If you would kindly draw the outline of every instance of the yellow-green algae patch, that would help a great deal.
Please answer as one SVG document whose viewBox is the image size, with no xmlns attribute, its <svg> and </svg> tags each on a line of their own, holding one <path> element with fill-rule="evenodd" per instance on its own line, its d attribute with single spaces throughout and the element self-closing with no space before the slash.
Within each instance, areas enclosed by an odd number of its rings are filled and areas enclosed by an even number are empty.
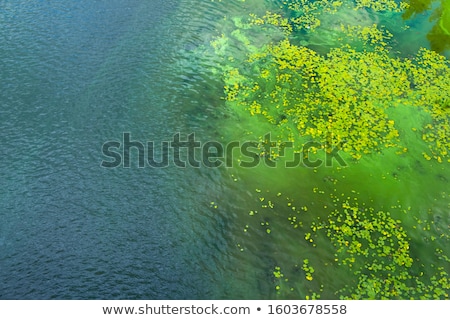
<svg viewBox="0 0 450 320">
<path fill-rule="evenodd" d="M 261 117 L 270 123 L 285 128 L 289 135 L 285 137 L 295 142 L 297 137 L 309 137 L 321 142 L 325 149 L 335 145 L 342 145 L 342 149 L 358 159 L 363 155 L 394 146 L 399 147 L 400 152 L 407 152 L 402 146 L 397 127 L 394 120 L 389 117 L 389 110 L 401 104 L 414 108 L 420 108 L 429 112 L 432 118 L 432 123 L 422 124 L 423 139 L 429 143 L 429 150 L 423 154 L 428 159 L 433 158 L 440 162 L 450 161 L 447 151 L 450 145 L 449 134 L 449 117 L 450 111 L 448 94 L 450 90 L 449 63 L 443 56 L 426 49 L 421 49 L 413 59 L 394 58 L 386 45 L 392 34 L 373 25 L 369 27 L 342 26 L 342 31 L 352 37 L 360 39 L 364 44 L 364 49 L 360 52 L 348 44 L 338 48 L 333 48 L 324 56 L 304 46 L 297 45 L 287 38 L 277 43 L 267 45 L 257 52 L 250 53 L 243 66 L 231 68 L 225 71 L 225 88 L 226 98 L 231 107 L 245 109 L 253 116 Z"/>
<path fill-rule="evenodd" d="M 222 67 L 227 108 L 242 115 L 246 112 L 249 120 L 271 125 L 278 136 L 277 141 L 292 141 L 299 150 L 306 140 L 319 141 L 325 153 L 337 145 L 350 156 L 357 160 L 366 155 L 370 161 L 377 161 L 375 153 L 392 154 L 386 148 L 395 148 L 400 159 L 423 157 L 415 162 L 419 169 L 425 163 L 442 167 L 449 161 L 449 101 L 450 83 L 448 59 L 436 52 L 423 48 L 413 56 L 400 58 L 391 47 L 395 40 L 390 30 L 378 24 L 376 18 L 368 24 L 368 12 L 381 11 L 400 12 L 409 5 L 392 1 L 282 1 L 281 9 L 234 20 L 236 30 L 212 42 L 217 52 L 226 62 Z M 299 181 L 299 186 L 314 185 L 312 194 L 299 191 L 297 200 L 284 197 L 284 192 L 277 191 L 276 195 L 261 194 L 262 187 L 257 188 L 257 205 L 246 212 L 246 218 L 258 220 L 258 230 L 274 241 L 280 236 L 279 225 L 265 218 L 282 213 L 304 243 L 301 247 L 310 246 L 312 251 L 300 252 L 291 265 L 277 263 L 272 266 L 272 276 L 276 293 L 291 297 L 314 299 L 323 296 L 346 299 L 448 299 L 450 290 L 448 270 L 443 266 L 448 265 L 448 237 L 445 228 L 437 233 L 421 220 L 417 222 L 419 231 L 403 222 L 420 215 L 414 207 L 403 208 L 401 203 L 387 207 L 359 201 L 359 185 L 352 186 L 352 194 L 338 192 L 342 186 L 336 186 L 336 178 L 328 178 L 333 184 Z M 414 248 L 422 238 L 432 243 L 433 259 L 443 263 L 431 264 L 424 273 L 424 262 Z M 315 50 L 317 43 L 310 42 L 318 32 L 323 31 L 340 40 L 321 47 L 327 50 Z M 338 270 L 340 275 L 348 275 L 348 282 L 339 280 L 330 288 L 324 275 L 325 270 Z M 388 172 L 379 177 L 381 182 L 378 187 L 386 186 L 386 178 L 400 181 L 396 172 Z M 239 43 L 239 55 L 246 58 L 234 60 L 233 53 Z M 338 23 L 322 23 L 331 16 L 339 17 Z M 258 37 L 258 28 L 268 34 L 268 38 Z M 244 229 L 247 237 L 252 223 L 247 221 Z M 402 115 L 418 115 L 411 121 L 406 121 Z M 324 248 L 319 259 L 311 253 Z M 376 190 L 379 196 L 380 190 L 366 186 L 369 192 Z M 350 16 L 352 11 L 357 19 L 342 19 Z M 321 186 L 327 185 L 330 190 L 321 190 Z M 377 198 L 376 203 L 383 203 L 383 199 Z M 329 30 L 321 30 L 325 24 Z"/>
</svg>

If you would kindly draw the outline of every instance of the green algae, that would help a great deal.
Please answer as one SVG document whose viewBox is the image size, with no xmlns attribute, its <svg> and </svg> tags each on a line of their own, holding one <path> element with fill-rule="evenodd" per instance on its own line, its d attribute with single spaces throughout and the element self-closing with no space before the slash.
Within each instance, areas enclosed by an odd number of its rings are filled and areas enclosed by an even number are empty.
<svg viewBox="0 0 450 320">
<path fill-rule="evenodd" d="M 334 1 L 285 1 L 279 10 L 271 9 L 260 15 L 250 13 L 247 18 L 234 19 L 235 31 L 221 35 L 212 45 L 227 64 L 222 66 L 226 106 L 232 111 L 272 126 L 277 133 L 277 141 L 291 141 L 299 150 L 307 140 L 318 140 L 325 153 L 338 144 L 356 163 L 393 152 L 399 159 L 423 157 L 416 163 L 431 162 L 438 166 L 449 165 L 449 133 L 449 64 L 445 57 L 423 47 L 413 56 L 399 58 L 392 48 L 395 41 L 393 31 L 378 24 L 376 20 L 346 21 L 351 11 L 366 17 L 368 11 L 389 11 L 400 12 L 409 6 L 393 1 L 358 1 L 354 3 Z M 310 246 L 312 250 L 292 258 L 292 264 L 276 263 L 271 275 L 277 295 L 305 299 L 330 298 L 353 299 L 448 299 L 450 290 L 448 270 L 443 267 L 448 260 L 448 225 L 436 230 L 420 219 L 411 227 L 411 217 L 418 217 L 418 208 L 397 203 L 389 206 L 378 206 L 373 202 L 362 201 L 362 187 L 357 183 L 349 193 L 342 188 L 337 177 L 328 177 L 325 184 L 314 183 L 319 174 L 314 170 L 311 183 L 300 182 L 313 187 L 311 193 L 298 191 L 294 197 L 280 197 L 286 191 L 264 192 L 265 187 L 256 188 L 255 199 L 260 203 L 248 211 L 246 224 L 244 230 L 248 235 L 251 226 L 259 223 L 259 231 L 276 243 L 281 235 L 279 225 L 268 221 L 268 217 L 284 217 L 303 243 L 299 248 Z M 424 273 L 425 263 L 413 248 L 424 239 L 434 244 L 434 260 L 442 262 L 431 265 Z M 330 286 L 324 273 L 331 268 L 351 281 L 341 280 Z M 381 188 L 400 178 L 397 172 L 387 173 L 378 177 Z M 315 33 L 329 33 L 321 39 L 334 38 L 318 52 Z M 321 31 L 330 17 L 337 17 L 334 28 Z M 253 37 L 259 29 L 270 35 L 262 41 Z M 382 192 L 369 185 L 366 191 L 383 196 Z M 403 121 L 401 114 L 412 114 L 414 121 Z M 313 254 L 314 250 L 323 250 L 321 260 Z M 239 46 L 240 59 L 235 59 L 234 50 Z M 304 201 L 309 197 L 315 201 Z"/>
<path fill-rule="evenodd" d="M 299 261 L 291 265 L 276 265 L 272 273 L 277 295 L 290 296 L 298 285 L 310 288 L 299 295 L 301 299 L 313 298 L 317 299 L 326 293 L 327 298 L 354 299 L 448 299 L 450 292 L 449 274 L 445 266 L 449 259 L 447 250 L 450 239 L 445 229 L 435 227 L 433 221 L 416 219 L 414 227 L 420 234 L 420 238 L 424 238 L 429 242 L 428 247 L 434 254 L 436 261 L 442 261 L 442 265 L 434 264 L 424 273 L 424 263 L 415 248 L 417 240 L 403 226 L 402 217 L 413 214 L 413 208 L 403 209 L 401 205 L 393 205 L 388 209 L 376 209 L 374 205 L 358 199 L 360 194 L 354 190 L 348 194 L 337 191 L 329 192 L 314 187 L 313 193 L 331 199 L 331 205 L 323 205 L 322 213 L 316 216 L 317 212 L 309 214 L 307 210 L 295 210 L 295 202 L 292 198 L 278 199 L 277 206 L 282 206 L 283 201 L 286 207 L 294 208 L 293 213 L 287 217 L 291 227 L 302 234 L 306 245 L 315 250 L 323 246 L 328 247 L 328 253 L 319 259 L 311 255 L 299 252 L 299 256 L 304 256 L 300 261 L 298 256 L 292 256 L 293 261 Z M 338 287 L 330 285 L 329 280 L 320 273 L 316 276 L 317 270 L 338 269 L 340 274 L 347 274 L 346 280 Z M 268 222 L 261 222 L 261 227 L 265 227 Z M 271 198 L 276 196 L 273 192 Z"/>
<path fill-rule="evenodd" d="M 442 30 L 448 35 L 450 35 L 450 1 L 447 0 L 442 2 L 442 12 L 441 16 L 439 20 L 439 24 Z"/>
<path fill-rule="evenodd" d="M 349 43 L 355 43 L 355 38 L 361 42 L 362 50 L 357 50 L 348 43 L 336 48 L 332 48 L 326 55 L 322 55 L 302 45 L 297 45 L 287 38 L 279 42 L 266 44 L 257 51 L 254 46 L 249 48 L 246 63 L 234 68 L 231 63 L 224 72 L 226 98 L 231 108 L 241 108 L 249 111 L 252 116 L 264 117 L 268 122 L 281 127 L 287 134 L 281 138 L 296 142 L 295 137 L 308 137 L 318 140 L 326 148 L 335 145 L 344 144 L 343 149 L 358 160 L 362 155 L 375 151 L 379 152 L 386 147 L 398 147 L 403 152 L 407 151 L 401 144 L 395 121 L 389 118 L 389 109 L 401 104 L 424 109 L 432 115 L 433 123 L 423 124 L 422 128 L 424 140 L 430 143 L 429 150 L 423 155 L 428 159 L 434 158 L 440 162 L 449 160 L 447 150 L 449 146 L 448 133 L 449 128 L 448 119 L 449 112 L 447 93 L 450 89 L 448 60 L 433 51 L 422 48 L 413 59 L 402 59 L 393 57 L 388 47 L 392 35 L 388 30 L 380 29 L 377 25 L 367 26 L 353 26 L 341 24 L 340 28 Z M 288 23 L 277 15 L 265 15 L 261 21 L 253 19 L 251 24 L 268 23 L 277 26 L 282 26 Z"/>
</svg>

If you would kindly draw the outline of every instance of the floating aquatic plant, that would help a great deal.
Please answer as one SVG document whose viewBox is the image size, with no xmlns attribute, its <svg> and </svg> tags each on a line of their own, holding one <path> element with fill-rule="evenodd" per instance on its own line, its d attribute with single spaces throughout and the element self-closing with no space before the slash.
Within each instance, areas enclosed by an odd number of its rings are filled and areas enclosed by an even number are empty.
<svg viewBox="0 0 450 320">
<path fill-rule="evenodd" d="M 336 264 L 349 268 L 355 276 L 356 282 L 340 289 L 340 298 L 359 299 L 366 299 L 421 298 L 448 299 L 450 287 L 449 276 L 444 267 L 436 267 L 434 275 L 415 274 L 413 267 L 415 262 L 411 254 L 410 245 L 411 241 L 403 227 L 401 221 L 393 218 L 389 212 L 367 208 L 361 208 L 356 202 L 352 204 L 347 200 L 342 203 L 342 208 L 336 208 L 329 216 L 327 221 L 312 225 L 313 232 L 324 232 L 336 248 Z M 437 255 L 444 259 L 448 259 L 441 250 L 437 250 Z"/>
<path fill-rule="evenodd" d="M 311 246 L 316 246 L 314 239 L 322 237 L 328 238 L 335 251 L 333 264 L 341 269 L 347 269 L 352 276 L 345 285 L 335 292 L 340 299 L 448 299 L 450 294 L 450 284 L 448 270 L 442 265 L 433 266 L 433 273 L 425 274 L 421 269 L 421 260 L 410 250 L 413 242 L 399 219 L 395 219 L 389 211 L 377 210 L 365 204 L 344 195 L 339 197 L 331 194 L 331 198 L 344 200 L 335 201 L 334 209 L 330 211 L 325 220 L 319 217 L 311 223 L 310 231 L 305 233 L 305 239 Z M 315 270 L 309 259 L 305 257 L 301 268 L 307 281 L 319 282 L 321 290 L 315 294 L 320 295 L 327 283 L 314 276 Z M 446 264 L 450 261 L 437 242 L 434 247 L 436 258 Z M 425 234 L 430 232 L 430 223 L 425 221 L 418 221 L 418 225 Z M 438 238 L 448 242 L 449 238 L 445 233 Z M 331 266 L 326 263 L 316 267 L 326 268 Z M 430 236 L 429 241 L 437 241 L 437 237 Z"/>
<path fill-rule="evenodd" d="M 319 52 L 309 45 L 307 36 L 321 29 L 324 14 L 335 15 L 341 10 L 354 9 L 359 12 L 378 11 L 400 11 L 408 7 L 405 3 L 390 0 L 320 1 L 295 0 L 282 2 L 281 10 L 268 11 L 262 16 L 250 14 L 247 22 L 243 19 L 235 19 L 236 30 L 213 41 L 217 53 L 223 57 L 224 89 L 228 108 L 237 112 L 246 111 L 249 117 L 255 117 L 272 125 L 282 134 L 277 140 L 294 142 L 300 148 L 307 138 L 319 141 L 324 152 L 330 152 L 332 146 L 338 145 L 356 160 L 367 154 L 382 152 L 387 148 L 397 148 L 400 155 L 409 151 L 403 146 L 402 135 L 408 128 L 417 131 L 429 147 L 423 151 L 424 158 L 431 161 L 450 162 L 448 151 L 450 146 L 450 89 L 449 62 L 444 56 L 423 47 L 414 57 L 396 58 L 390 47 L 393 35 L 390 31 L 376 23 L 359 23 L 340 21 L 333 34 L 338 34 L 342 43 L 337 46 L 330 46 L 326 52 Z M 419 259 L 411 248 L 414 243 L 395 211 L 359 204 L 357 198 L 334 197 L 332 206 L 322 205 L 327 219 L 314 219 L 309 228 L 301 214 L 312 213 L 305 204 L 296 204 L 291 198 L 284 204 L 257 189 L 258 210 L 250 210 L 248 216 L 264 215 L 266 211 L 290 210 L 287 219 L 294 229 L 300 230 L 300 239 L 314 248 L 321 244 L 317 239 L 327 239 L 334 249 L 333 266 L 348 272 L 354 279 L 337 290 L 336 297 L 344 299 L 448 299 L 450 290 L 448 270 L 441 266 L 433 266 L 433 274 L 424 274 Z M 297 266 L 303 276 L 302 284 L 320 285 L 320 292 L 310 291 L 304 298 L 318 298 L 326 283 L 321 283 L 318 263 L 303 256 Z M 429 118 L 422 120 L 421 127 L 407 128 L 395 115 L 397 109 L 425 111 Z M 278 293 L 283 290 L 289 269 L 276 266 L 272 272 Z M 261 28 L 276 36 L 273 41 L 258 41 L 252 37 L 254 29 Z M 227 56 L 228 49 L 238 47 L 232 43 L 239 43 L 240 52 L 245 52 L 245 59 L 235 60 Z M 273 239 L 276 235 L 276 228 L 264 220 L 260 227 Z M 436 244 L 435 258 L 448 264 L 449 259 L 444 251 Z M 426 234 L 431 242 L 448 241 L 448 237 Z M 320 195 L 326 192 L 315 187 L 312 191 Z"/>
<path fill-rule="evenodd" d="M 392 36 L 389 32 L 381 30 L 375 25 L 369 27 L 342 27 L 343 31 L 362 40 L 368 46 L 367 50 L 359 51 L 348 45 L 332 49 L 325 57 L 306 47 L 296 45 L 287 39 L 265 47 L 261 50 L 249 55 L 244 67 L 230 68 L 225 74 L 225 86 L 226 98 L 232 107 L 247 109 L 252 116 L 258 116 L 273 124 L 286 129 L 290 137 L 310 137 L 322 143 L 324 148 L 330 150 L 330 146 L 343 145 L 342 149 L 358 159 L 364 154 L 381 151 L 383 148 L 397 146 L 404 151 L 395 121 L 389 117 L 389 110 L 400 105 L 421 108 L 430 113 L 433 123 L 424 124 L 423 133 L 424 140 L 430 144 L 430 154 L 426 158 L 434 158 L 440 162 L 448 158 L 449 138 L 449 119 L 448 94 L 450 90 L 449 63 L 443 56 L 426 49 L 421 49 L 414 60 L 394 58 L 386 47 L 386 41 Z"/>
</svg>

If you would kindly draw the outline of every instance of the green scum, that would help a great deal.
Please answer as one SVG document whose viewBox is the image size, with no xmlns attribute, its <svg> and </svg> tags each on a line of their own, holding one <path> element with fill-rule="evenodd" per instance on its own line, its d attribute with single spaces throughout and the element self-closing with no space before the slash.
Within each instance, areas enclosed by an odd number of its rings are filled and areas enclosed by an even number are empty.
<svg viewBox="0 0 450 320">
<path fill-rule="evenodd" d="M 312 139 L 319 142 L 325 152 L 330 152 L 332 147 L 338 145 L 345 153 L 356 161 L 371 154 L 381 153 L 390 148 L 395 148 L 398 155 L 404 155 L 410 152 L 405 144 L 413 130 L 425 145 L 421 156 L 437 165 L 450 164 L 450 96 L 450 65 L 444 55 L 422 47 L 414 56 L 400 57 L 392 48 L 395 40 L 392 32 L 375 21 L 368 23 L 367 19 L 345 19 L 353 12 L 365 17 L 372 12 L 411 12 L 410 4 L 391 0 L 319 1 L 295 0 L 280 2 L 280 7 L 259 16 L 251 13 L 246 18 L 234 19 L 235 30 L 227 35 L 223 35 L 212 42 L 217 54 L 228 62 L 222 66 L 226 104 L 231 110 L 247 112 L 248 116 L 270 124 L 280 132 L 279 140 L 292 142 L 300 149 L 304 142 Z M 424 274 L 421 261 L 412 248 L 414 241 L 394 212 L 359 204 L 356 198 L 340 201 L 331 194 L 334 206 L 322 206 L 327 218 L 309 219 L 310 225 L 306 224 L 291 202 L 286 205 L 297 213 L 288 217 L 289 223 L 299 232 L 310 247 L 318 248 L 326 238 L 333 251 L 333 261 L 325 267 L 344 269 L 351 279 L 333 293 L 333 298 L 350 299 L 448 299 L 450 290 L 449 270 L 444 267 L 450 260 L 437 242 L 437 235 L 429 236 L 436 244 L 433 248 L 435 256 L 442 264 L 432 266 L 432 273 Z M 297 278 L 286 269 L 276 265 L 272 273 L 276 292 L 293 291 L 298 283 L 307 288 L 308 294 L 301 296 L 306 299 L 320 298 L 326 287 L 317 271 L 321 266 L 311 259 L 304 258 L 293 268 L 303 275 L 302 279 Z M 428 115 L 419 121 L 420 127 L 411 127 L 396 116 L 398 109 Z M 333 41 L 317 50 L 318 44 L 310 42 L 316 32 L 329 33 Z M 448 4 L 444 3 L 438 23 L 445 34 L 448 30 Z M 275 210 L 272 201 L 260 197 L 263 209 Z M 255 30 L 262 30 L 271 40 L 254 38 Z M 246 58 L 236 60 L 232 49 L 237 46 Z M 260 223 L 269 236 L 273 236 L 265 223 Z M 301 214 L 310 214 L 305 204 Z M 449 237 L 439 237 L 448 246 Z M 251 210 L 249 215 L 254 216 L 257 211 Z M 422 230 L 425 234 L 432 231 Z"/>
</svg>

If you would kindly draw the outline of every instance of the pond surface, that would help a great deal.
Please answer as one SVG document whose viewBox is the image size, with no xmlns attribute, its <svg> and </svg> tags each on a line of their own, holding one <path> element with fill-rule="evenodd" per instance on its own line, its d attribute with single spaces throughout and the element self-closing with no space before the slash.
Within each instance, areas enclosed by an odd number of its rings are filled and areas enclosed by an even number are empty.
<svg viewBox="0 0 450 320">
<path fill-rule="evenodd" d="M 132 150 L 131 167 L 102 168 L 102 145 L 107 141 L 122 141 L 124 132 L 129 132 L 134 141 L 170 141 L 177 132 L 184 138 L 194 132 L 197 140 L 227 142 L 266 132 L 267 128 L 256 122 L 247 121 L 244 114 L 230 114 L 223 99 L 223 83 L 215 67 L 223 62 L 214 58 L 210 42 L 224 31 L 223 19 L 254 7 L 255 3 L 238 1 L 176 0 L 88 0 L 28 1 L 1 1 L 0 8 L 0 129 L 2 133 L 0 172 L 2 191 L 0 195 L 0 299 L 247 299 L 296 298 L 305 294 L 304 280 L 298 280 L 293 291 L 279 296 L 274 288 L 273 270 L 276 265 L 292 269 L 306 257 L 318 264 L 329 257 L 329 246 L 313 250 L 304 240 L 305 231 L 293 229 L 286 221 L 292 210 L 291 199 L 295 199 L 298 207 L 308 207 L 305 222 L 322 213 L 321 209 L 332 201 L 312 192 L 313 188 L 332 191 L 331 181 L 338 180 L 342 190 L 351 193 L 357 185 L 359 198 L 381 208 L 412 207 L 415 213 L 401 217 L 411 228 L 420 219 L 436 222 L 436 228 L 447 233 L 450 222 L 448 192 L 449 164 L 439 166 L 426 161 L 421 155 L 402 158 L 389 154 L 365 159 L 342 170 L 321 167 L 317 172 L 304 168 L 289 169 L 260 167 L 252 169 L 232 168 L 179 168 L 172 165 L 166 168 L 137 167 L 137 153 Z M 431 264 L 435 258 L 419 234 L 411 231 L 415 254 Z M 248 213 L 261 207 L 260 197 L 273 200 L 276 213 L 263 210 L 254 220 Z M 417 50 L 403 34 L 404 52 Z M 426 47 L 426 31 L 413 34 Z M 327 279 L 340 278 L 325 268 L 321 276 Z M 270 222 L 270 233 L 260 223 Z M 255 10 L 263 10 L 263 1 Z"/>
</svg>

